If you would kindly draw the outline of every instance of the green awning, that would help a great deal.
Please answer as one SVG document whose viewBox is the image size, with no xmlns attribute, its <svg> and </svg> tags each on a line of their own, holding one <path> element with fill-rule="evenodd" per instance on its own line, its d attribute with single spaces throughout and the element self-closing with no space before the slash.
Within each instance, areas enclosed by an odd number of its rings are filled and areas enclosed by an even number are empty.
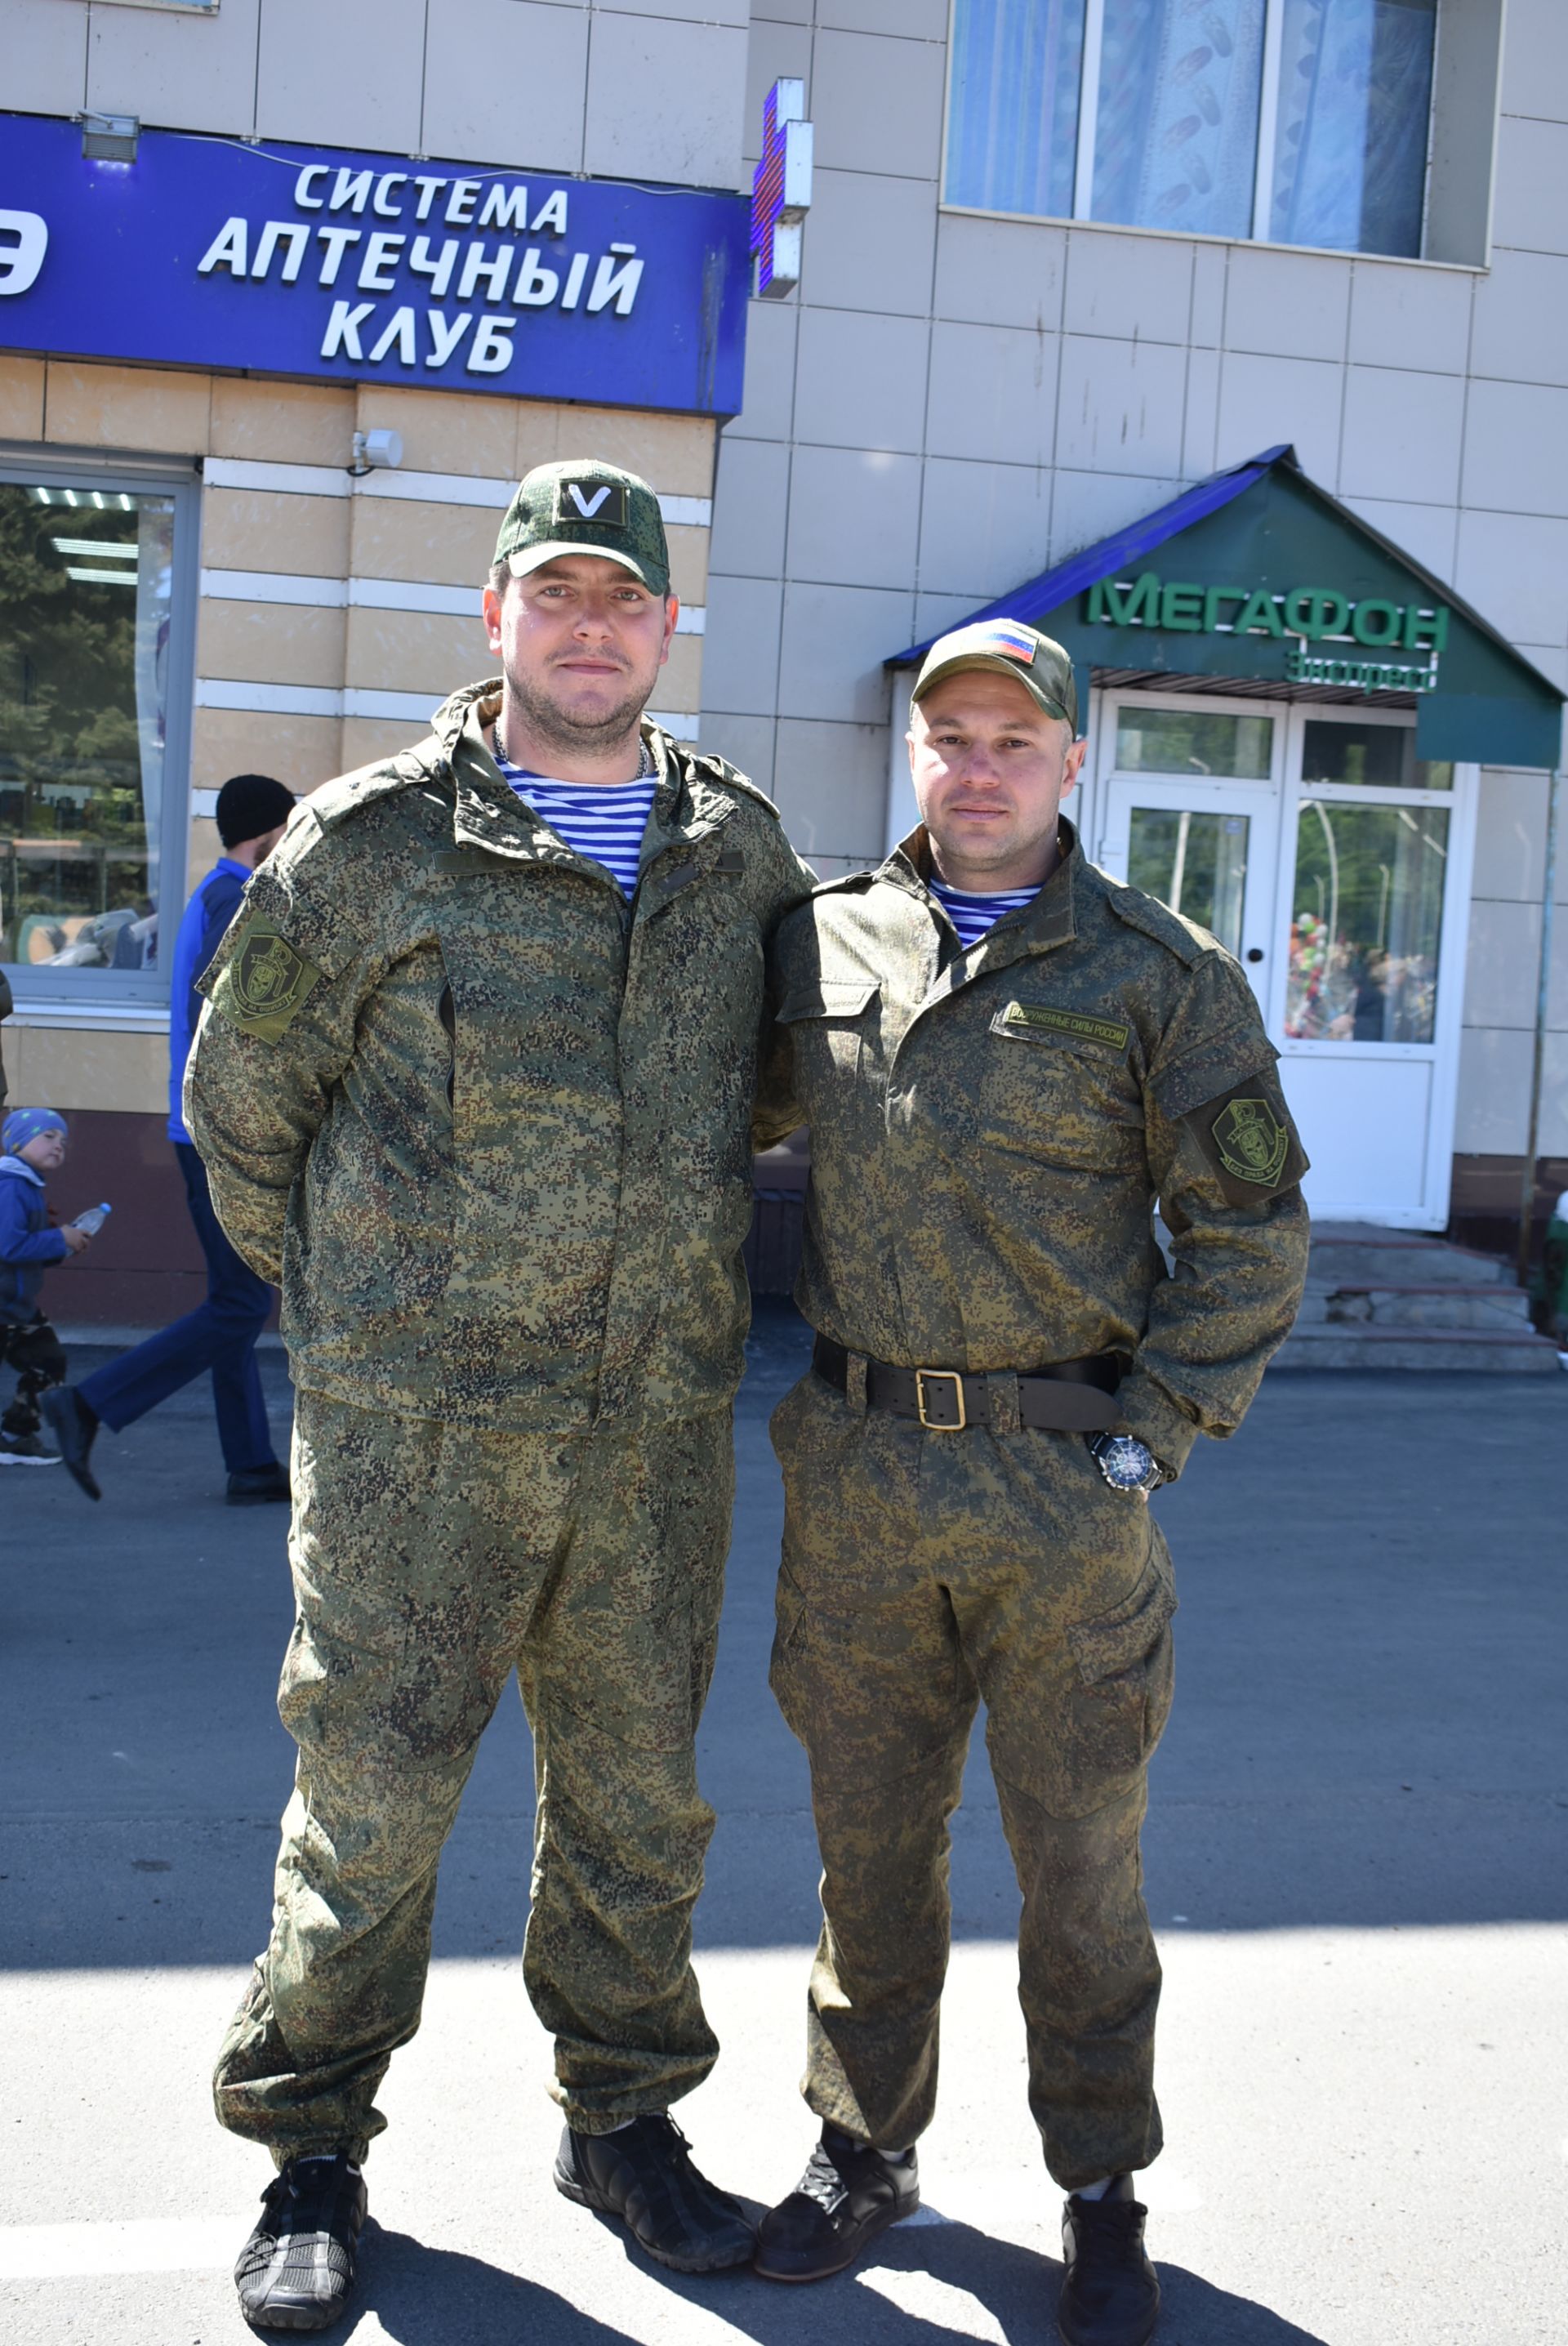
<svg viewBox="0 0 1568 2346">
<path fill-rule="evenodd" d="M 1561 762 L 1563 693 L 1450 586 L 1303 474 L 1292 449 L 1283 445 L 1197 484 L 1131 525 L 1084 550 L 972 615 L 1019 618 L 1057 638 L 1074 658 L 1084 704 L 1091 678 L 1286 698 L 1415 706 L 1419 757 L 1550 769 Z M 915 664 L 928 647 L 921 643 L 892 658 L 890 668 Z"/>
</svg>

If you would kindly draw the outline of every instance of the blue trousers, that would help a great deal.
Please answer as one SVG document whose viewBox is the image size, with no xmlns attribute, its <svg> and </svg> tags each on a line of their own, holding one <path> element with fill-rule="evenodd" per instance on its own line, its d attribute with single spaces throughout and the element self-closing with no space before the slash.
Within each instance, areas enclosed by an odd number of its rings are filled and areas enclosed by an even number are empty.
<svg viewBox="0 0 1568 2346">
<path fill-rule="evenodd" d="M 192 1219 L 207 1261 L 209 1290 L 203 1304 L 83 1381 L 76 1391 L 100 1420 L 118 1432 L 206 1371 L 211 1377 L 219 1434 L 226 1465 L 230 1474 L 267 1468 L 277 1464 L 253 1351 L 270 1311 L 270 1290 L 243 1261 L 226 1238 L 213 1208 L 204 1168 L 194 1146 L 175 1143 Z"/>
</svg>

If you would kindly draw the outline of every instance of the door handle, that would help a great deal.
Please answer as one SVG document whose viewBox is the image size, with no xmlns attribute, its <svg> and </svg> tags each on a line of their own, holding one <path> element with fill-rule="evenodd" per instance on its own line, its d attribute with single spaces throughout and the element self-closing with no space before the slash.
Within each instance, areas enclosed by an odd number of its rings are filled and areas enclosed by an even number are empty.
<svg viewBox="0 0 1568 2346">
<path fill-rule="evenodd" d="M 1248 963 L 1255 964 L 1262 962 L 1265 957 L 1263 948 L 1255 946 L 1247 950 L 1246 958 Z"/>
</svg>

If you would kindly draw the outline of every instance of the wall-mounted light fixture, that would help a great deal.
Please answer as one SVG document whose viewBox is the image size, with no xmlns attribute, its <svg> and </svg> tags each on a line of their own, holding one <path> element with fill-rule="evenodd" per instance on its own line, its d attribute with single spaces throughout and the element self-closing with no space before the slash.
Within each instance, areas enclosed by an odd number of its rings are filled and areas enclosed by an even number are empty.
<svg viewBox="0 0 1568 2346">
<path fill-rule="evenodd" d="M 354 432 L 352 442 L 353 462 L 348 469 L 351 477 L 360 477 L 376 469 L 396 469 L 402 465 L 403 452 L 402 435 L 392 428 Z"/>
<path fill-rule="evenodd" d="M 139 133 L 139 118 L 135 116 L 88 111 L 80 116 L 83 132 L 83 158 L 131 163 L 137 161 Z"/>
</svg>

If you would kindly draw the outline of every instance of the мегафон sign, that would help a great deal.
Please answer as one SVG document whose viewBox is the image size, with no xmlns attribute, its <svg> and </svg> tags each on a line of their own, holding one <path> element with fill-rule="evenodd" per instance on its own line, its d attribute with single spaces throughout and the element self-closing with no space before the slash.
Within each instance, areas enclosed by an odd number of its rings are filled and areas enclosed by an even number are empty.
<svg viewBox="0 0 1568 2346">
<path fill-rule="evenodd" d="M 279 144 L 143 131 L 134 162 L 86 159 L 79 126 L 48 117 L 0 115 L 0 346 L 25 351 L 447 388 L 725 415 L 739 411 L 749 267 L 748 203 L 740 195 L 559 178 Z"/>
</svg>

